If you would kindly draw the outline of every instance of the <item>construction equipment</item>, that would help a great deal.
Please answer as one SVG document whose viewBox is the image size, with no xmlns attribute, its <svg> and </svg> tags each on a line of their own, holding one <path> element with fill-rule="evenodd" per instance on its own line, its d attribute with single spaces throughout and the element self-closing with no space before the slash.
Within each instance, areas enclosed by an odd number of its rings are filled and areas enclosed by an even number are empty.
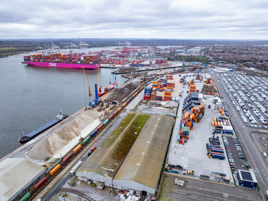
<svg viewBox="0 0 268 201">
<path fill-rule="evenodd" d="M 191 171 L 187 170 L 187 174 L 192 175 L 194 175 L 194 170 Z"/>
</svg>

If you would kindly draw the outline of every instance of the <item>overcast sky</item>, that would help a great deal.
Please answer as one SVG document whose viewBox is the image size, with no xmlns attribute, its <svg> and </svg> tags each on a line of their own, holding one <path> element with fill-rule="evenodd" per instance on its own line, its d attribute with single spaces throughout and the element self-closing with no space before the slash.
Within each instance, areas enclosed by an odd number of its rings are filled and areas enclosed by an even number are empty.
<svg viewBox="0 0 268 201">
<path fill-rule="evenodd" d="M 43 38 L 84 38 L 158 38 L 181 39 L 268 39 L 268 0 L 164 0 L 62 0 L 0 0 L 0 39 L 20 39 Z"/>
</svg>

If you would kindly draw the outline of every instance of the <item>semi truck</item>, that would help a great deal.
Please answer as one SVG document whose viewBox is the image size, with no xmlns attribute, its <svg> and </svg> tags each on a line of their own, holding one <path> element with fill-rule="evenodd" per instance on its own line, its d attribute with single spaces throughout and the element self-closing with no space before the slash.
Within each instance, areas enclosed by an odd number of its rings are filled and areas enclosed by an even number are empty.
<svg viewBox="0 0 268 201">
<path fill-rule="evenodd" d="M 70 172 L 70 175 L 74 175 L 74 174 L 79 167 L 80 167 L 83 162 L 84 161 L 80 161 L 76 163 L 73 167 Z"/>
</svg>

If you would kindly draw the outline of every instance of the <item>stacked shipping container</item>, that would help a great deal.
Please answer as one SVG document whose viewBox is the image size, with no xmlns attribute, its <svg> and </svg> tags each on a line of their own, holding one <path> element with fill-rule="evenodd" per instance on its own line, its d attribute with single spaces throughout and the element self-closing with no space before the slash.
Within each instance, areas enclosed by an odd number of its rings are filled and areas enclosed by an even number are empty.
<svg viewBox="0 0 268 201">
<path fill-rule="evenodd" d="M 151 95 L 152 87 L 146 87 L 144 91 L 144 98 L 142 99 L 146 100 L 150 100 Z"/>
<path fill-rule="evenodd" d="M 177 143 L 182 143 L 184 146 L 184 144 L 189 138 L 189 130 L 193 130 L 193 128 L 194 122 L 199 123 L 201 122 L 201 119 L 204 114 L 204 105 L 205 104 L 201 103 L 201 106 L 196 106 L 194 107 L 190 110 L 189 111 L 185 111 L 182 118 L 181 118 L 179 134 L 177 139 Z"/>
</svg>

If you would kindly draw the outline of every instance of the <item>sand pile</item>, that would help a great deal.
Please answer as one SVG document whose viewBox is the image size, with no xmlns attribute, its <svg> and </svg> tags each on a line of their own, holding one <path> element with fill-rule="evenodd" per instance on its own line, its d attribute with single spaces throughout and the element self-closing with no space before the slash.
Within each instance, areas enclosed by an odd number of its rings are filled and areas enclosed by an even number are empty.
<svg viewBox="0 0 268 201">
<path fill-rule="evenodd" d="M 43 160 L 49 157 L 59 158 L 59 157 L 63 156 L 68 152 L 79 142 L 80 136 L 80 129 L 81 131 L 81 137 L 85 137 L 92 131 L 96 128 L 100 122 L 97 115 L 89 111 L 85 111 L 79 116 L 57 130 L 52 134 L 38 143 L 33 147 L 31 149 L 28 153 L 29 157 L 35 160 Z"/>
</svg>

